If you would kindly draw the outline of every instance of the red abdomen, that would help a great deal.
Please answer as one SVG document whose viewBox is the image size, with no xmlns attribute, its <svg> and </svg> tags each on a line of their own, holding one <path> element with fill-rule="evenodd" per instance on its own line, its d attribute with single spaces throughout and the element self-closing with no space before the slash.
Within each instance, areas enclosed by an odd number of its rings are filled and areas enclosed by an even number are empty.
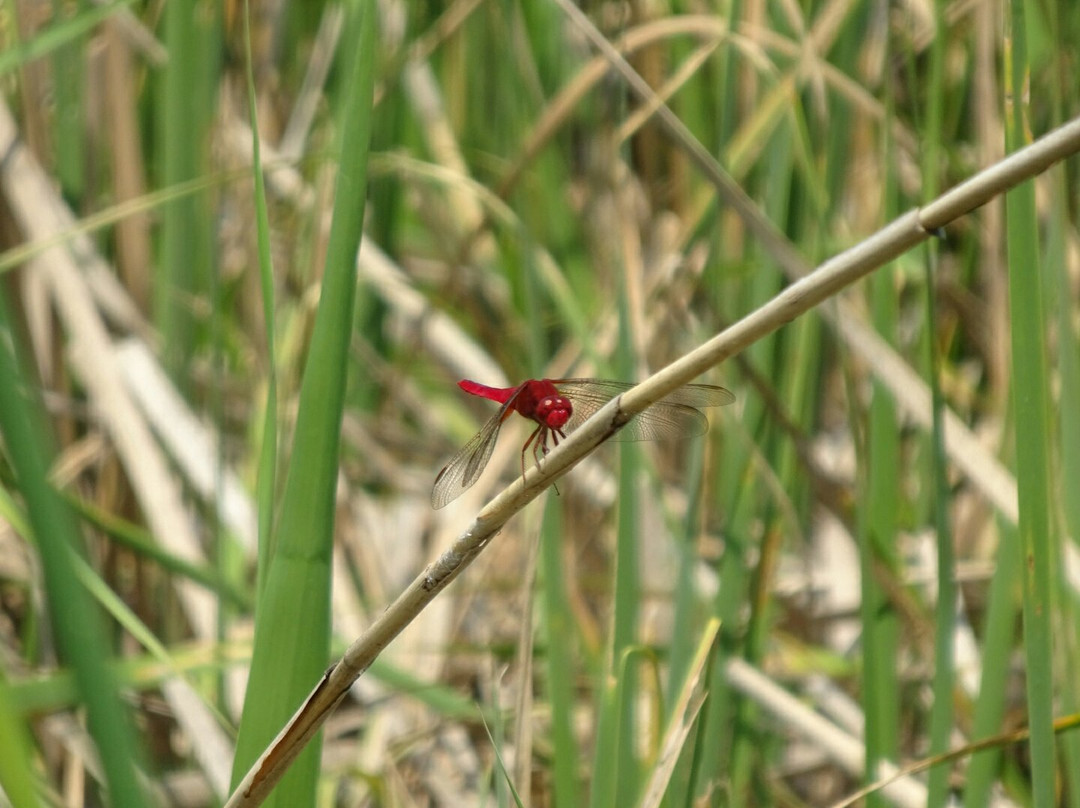
<svg viewBox="0 0 1080 808">
<path fill-rule="evenodd" d="M 469 393 L 504 404 L 510 401 L 510 406 L 522 416 L 553 429 L 559 429 L 566 424 L 572 415 L 573 409 L 570 400 L 563 396 L 550 379 L 526 381 L 516 387 L 506 388 L 494 388 L 469 380 L 463 380 L 458 383 L 460 388 Z"/>
</svg>

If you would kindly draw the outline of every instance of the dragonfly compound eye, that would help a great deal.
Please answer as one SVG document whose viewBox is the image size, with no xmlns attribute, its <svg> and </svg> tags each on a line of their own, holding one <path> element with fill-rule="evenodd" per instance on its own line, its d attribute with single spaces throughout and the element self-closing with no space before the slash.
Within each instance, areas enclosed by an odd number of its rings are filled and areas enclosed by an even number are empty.
<svg viewBox="0 0 1080 808">
<path fill-rule="evenodd" d="M 562 396 L 549 396 L 540 400 L 536 406 L 535 417 L 546 426 L 553 429 L 558 429 L 565 425 L 572 415 L 572 406 L 570 400 Z"/>
</svg>

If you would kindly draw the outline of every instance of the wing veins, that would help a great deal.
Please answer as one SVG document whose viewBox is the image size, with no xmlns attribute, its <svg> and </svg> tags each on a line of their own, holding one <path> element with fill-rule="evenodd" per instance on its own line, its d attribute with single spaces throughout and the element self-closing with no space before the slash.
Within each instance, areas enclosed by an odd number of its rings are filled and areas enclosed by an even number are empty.
<svg viewBox="0 0 1080 808">
<path fill-rule="evenodd" d="M 476 483 L 488 463 L 493 452 L 502 423 L 510 414 L 513 402 L 520 391 L 520 387 L 460 450 L 452 456 L 437 476 L 432 491 L 431 500 L 433 508 L 440 509 L 455 499 Z"/>
</svg>

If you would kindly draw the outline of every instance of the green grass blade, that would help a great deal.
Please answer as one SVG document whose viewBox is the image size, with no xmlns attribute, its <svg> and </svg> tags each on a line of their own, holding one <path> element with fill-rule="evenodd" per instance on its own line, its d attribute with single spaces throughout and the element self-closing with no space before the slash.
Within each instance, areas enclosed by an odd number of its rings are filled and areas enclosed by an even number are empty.
<svg viewBox="0 0 1080 808">
<path fill-rule="evenodd" d="M 637 493 L 641 477 L 640 451 L 632 444 L 624 444 L 619 454 L 619 482 L 616 506 L 618 515 L 612 588 L 614 600 L 610 647 L 603 676 L 606 683 L 599 688 L 597 735 L 593 752 L 594 768 L 590 804 L 596 808 L 608 805 L 630 805 L 636 802 L 639 784 L 633 731 L 623 731 L 634 726 L 634 699 L 623 697 L 638 690 L 638 674 L 630 660 L 637 638 L 640 598 L 639 503 Z M 620 293 L 618 303 L 619 325 L 618 366 L 623 377 L 632 378 L 634 362 L 628 300 L 624 288 Z"/>
<path fill-rule="evenodd" d="M 67 494 L 63 494 L 65 500 L 79 517 L 117 543 L 139 555 L 160 565 L 164 570 L 199 584 L 213 591 L 234 606 L 241 607 L 250 605 L 251 599 L 248 593 L 241 590 L 216 569 L 190 562 L 171 553 L 153 540 L 148 531 L 122 519 L 80 498 Z M 12 517 L 12 503 L 0 494 L 0 516 L 10 521 Z"/>
<path fill-rule="evenodd" d="M 165 36 L 170 58 L 163 72 L 157 103 L 164 105 L 158 112 L 157 148 L 163 185 L 174 185 L 194 179 L 205 171 L 210 125 L 215 107 L 220 47 L 219 17 L 213 5 L 204 8 L 192 0 L 180 0 L 165 7 Z M 200 328 L 193 303 L 207 293 L 214 260 L 209 198 L 201 195 L 177 198 L 163 208 L 159 274 L 155 280 L 155 319 L 165 351 L 164 360 L 183 387 L 185 364 L 194 356 Z"/>
<path fill-rule="evenodd" d="M 1057 203 L 1051 206 L 1052 218 L 1048 231 L 1047 267 L 1052 268 L 1057 286 L 1058 367 L 1061 381 L 1059 417 L 1061 486 L 1062 493 L 1080 491 L 1080 345 L 1072 321 L 1072 311 L 1068 303 L 1072 299 L 1066 254 L 1069 225 L 1065 215 L 1068 195 L 1062 172 L 1055 172 L 1053 187 Z M 1078 605 L 1073 598 L 1063 597 L 1060 602 L 1063 631 L 1064 670 L 1080 670 L 1080 623 L 1078 619 Z M 1067 759 L 1063 766 L 1069 785 L 1067 792 L 1071 808 L 1080 808 L 1080 735 L 1069 733 L 1062 738 L 1062 750 Z M 1080 496 L 1062 496 L 1061 506 L 1067 536 L 1080 537 Z M 1062 693 L 1062 707 L 1066 713 L 1080 713 L 1080 696 L 1074 688 L 1066 687 Z M 1058 572 L 1063 581 L 1068 574 L 1063 564 Z"/>
<path fill-rule="evenodd" d="M 620 449 L 619 467 L 618 520 L 614 566 L 614 610 L 610 658 L 614 662 L 621 659 L 637 640 L 641 593 L 639 566 L 641 562 L 640 504 L 638 494 L 643 481 L 639 447 L 625 443 Z M 615 757 L 596 759 L 597 766 L 603 760 L 608 760 L 617 773 L 614 805 L 633 805 L 636 801 L 639 787 L 636 754 L 637 740 L 633 731 L 622 731 L 615 735 Z M 611 706 L 622 713 L 618 720 L 609 722 L 607 726 L 614 729 L 621 727 L 629 729 L 635 726 L 634 715 L 635 701 L 631 698 L 620 698 Z M 639 689 L 638 674 L 635 666 L 626 663 L 621 670 L 613 668 L 612 673 L 620 676 L 619 689 L 624 693 L 634 693 Z"/>
<path fill-rule="evenodd" d="M 865 714 L 866 768 L 868 782 L 877 778 L 878 764 L 882 759 L 897 760 L 899 741 L 899 706 L 895 697 L 899 687 L 899 677 L 896 662 L 900 622 L 876 570 L 892 574 L 897 568 L 896 549 L 899 508 L 900 439 L 894 401 L 879 381 L 875 386 L 868 416 L 866 462 L 868 471 L 864 503 L 859 509 L 860 546 L 863 710 Z M 888 338 L 895 334 L 897 315 L 892 273 L 884 271 L 870 279 L 873 313 L 877 330 Z M 884 805 L 882 796 L 875 793 L 867 798 L 869 808 Z"/>
<path fill-rule="evenodd" d="M 561 517 L 562 509 L 560 499 L 548 496 L 541 536 L 541 562 L 543 570 L 544 623 L 547 631 L 548 697 L 551 706 L 554 792 L 554 804 L 556 808 L 575 808 L 581 804 L 577 770 L 579 753 L 573 726 L 575 704 L 574 659 L 572 637 L 574 637 L 573 618 L 563 577 Z"/>
<path fill-rule="evenodd" d="M 78 14 L 70 18 L 62 20 L 39 32 L 31 40 L 0 51 L 0 77 L 28 62 L 46 55 L 86 35 L 99 24 L 125 7 L 134 4 L 134 0 L 120 0 L 116 2 L 101 5 L 89 4 L 80 9 Z"/>
<path fill-rule="evenodd" d="M 933 511 L 937 546 L 937 593 L 934 652 L 933 701 L 930 719 L 930 755 L 944 754 L 950 748 L 953 726 L 953 694 L 955 678 L 954 648 L 956 632 L 956 608 L 958 593 L 955 577 L 955 556 L 952 533 L 948 518 L 949 487 L 947 482 L 943 418 L 944 402 L 939 380 L 940 362 L 933 326 L 937 321 L 936 317 L 934 272 L 935 254 L 926 256 L 926 301 L 927 319 L 931 332 L 928 336 L 929 360 L 929 380 L 932 396 L 933 418 L 930 438 Z M 944 806 L 949 794 L 948 768 L 938 767 L 930 772 L 928 787 L 928 806 Z"/>
<path fill-rule="evenodd" d="M 27 726 L 15 708 L 11 690 L 1 669 L 0 671 L 0 789 L 13 808 L 36 808 L 42 804 L 38 799 L 31 754 L 31 739 Z"/>
<path fill-rule="evenodd" d="M 673 692 L 658 754 L 652 764 L 648 783 L 639 804 L 644 808 L 658 804 L 662 796 L 673 788 L 672 778 L 677 759 L 683 751 L 706 695 L 701 682 L 708 669 L 708 663 L 712 655 L 720 627 L 719 621 L 712 617 L 696 637 L 696 645 L 690 658 L 683 679 L 671 688 Z M 686 799 L 683 792 L 682 799 L 672 804 L 678 804 Z"/>
<path fill-rule="evenodd" d="M 238 781 L 298 706 L 325 668 L 329 646 L 329 571 L 333 532 L 334 500 L 338 468 L 338 446 L 355 297 L 355 263 L 361 237 L 364 212 L 374 84 L 375 8 L 373 1 L 361 5 L 360 34 L 347 75 L 337 187 L 321 296 L 302 385 L 292 454 L 275 535 L 274 550 L 257 610 L 255 646 L 234 768 L 234 782 Z M 315 741 L 301 755 L 271 797 L 271 803 L 283 806 L 309 805 L 313 800 L 321 745 Z"/>
<path fill-rule="evenodd" d="M 695 574 L 700 563 L 695 540 L 700 529 L 705 459 L 705 452 L 696 448 L 691 452 L 686 477 L 689 497 L 683 522 L 678 537 L 678 565 L 674 587 L 673 622 L 668 648 L 668 681 L 665 693 L 664 714 L 671 716 L 681 696 L 681 689 L 691 674 L 694 663 L 695 642 L 700 642 L 701 622 L 705 605 L 695 583 Z M 667 805 L 683 805 L 689 798 L 693 757 L 698 745 L 692 741 L 687 743 L 673 772 L 664 797 Z M 720 623 L 714 619 L 718 633 Z"/>
<path fill-rule="evenodd" d="M 502 754 L 499 749 L 499 745 L 493 735 L 489 726 L 485 722 L 484 727 L 492 749 L 496 756 L 496 761 L 497 775 L 500 779 L 499 782 L 504 783 L 517 808 L 523 808 L 524 804 L 514 785 L 510 772 L 506 765 Z M 505 799 L 501 798 L 498 803 L 500 806 L 508 804 Z M 503 794 L 500 790 L 500 798 Z"/>
<path fill-rule="evenodd" d="M 640 693 L 636 685 L 642 678 L 636 668 L 638 659 L 654 661 L 650 652 L 638 646 L 626 646 L 611 663 L 610 675 L 605 676 L 599 692 L 597 739 L 593 755 L 592 789 L 589 804 L 595 807 L 617 805 L 634 805 L 636 800 L 626 803 L 620 802 L 620 794 L 628 793 L 635 794 L 639 789 L 639 771 L 632 754 L 637 740 L 634 731 L 633 715 Z M 623 746 L 630 746 L 630 759 L 624 758 Z M 624 736 L 630 736 L 631 743 L 627 744 Z"/>
<path fill-rule="evenodd" d="M 276 500 L 278 449 L 277 419 L 278 415 L 275 334 L 276 322 L 275 311 L 274 279 L 270 245 L 270 226 L 266 200 L 256 102 L 256 92 L 251 55 L 250 4 L 245 0 L 244 9 L 246 68 L 250 122 L 252 127 L 253 171 L 260 280 L 267 345 L 268 366 L 266 401 L 258 465 L 257 497 L 259 542 L 257 591 L 261 593 L 272 554 L 274 507 Z"/>
<path fill-rule="evenodd" d="M 721 637 L 709 673 L 709 694 L 699 726 L 686 804 L 690 805 L 712 790 L 715 782 L 724 782 L 730 794 L 741 793 L 743 772 L 733 771 L 737 747 L 741 742 L 741 728 L 737 720 L 743 704 L 725 677 L 724 669 L 729 659 L 739 655 L 746 619 L 745 608 L 750 592 L 749 559 L 757 548 L 745 537 L 752 528 L 753 508 L 743 505 L 742 497 L 753 500 L 753 483 L 747 484 L 747 452 L 727 452 L 724 460 L 728 467 L 715 480 L 712 495 L 732 517 L 724 526 L 726 546 L 723 560 L 718 569 L 719 585 L 710 613 L 721 622 Z M 737 427 L 731 426 L 726 430 L 730 437 L 736 433 Z"/>
<path fill-rule="evenodd" d="M 865 770 L 868 782 L 876 779 L 880 761 L 898 759 L 900 742 L 900 707 L 895 696 L 901 684 L 897 666 L 901 621 L 875 571 L 875 564 L 895 577 L 901 568 L 897 551 L 900 511 L 902 506 L 900 481 L 902 470 L 900 435 L 895 401 L 879 378 L 875 383 L 868 416 L 865 457 L 868 468 L 865 506 L 859 508 L 862 645 L 862 677 L 866 751 Z M 895 291 L 896 268 L 889 267 L 867 279 L 874 328 L 892 345 L 897 341 L 899 305 Z M 895 216 L 900 203 L 896 170 L 885 173 L 886 185 L 883 192 L 886 218 Z M 896 165 L 896 144 L 889 127 L 884 127 L 883 139 L 887 165 Z M 890 85 L 885 88 L 886 120 L 893 116 L 895 103 Z M 881 794 L 867 796 L 867 808 L 878 808 L 886 803 Z"/>
<path fill-rule="evenodd" d="M 669 648 L 669 672 L 670 680 L 667 687 L 665 708 L 670 710 L 679 695 L 679 690 L 692 663 L 700 613 L 700 596 L 694 584 L 695 567 L 699 562 L 694 541 L 699 528 L 698 523 L 701 517 L 702 481 L 706 453 L 695 446 L 690 454 L 686 478 L 688 498 L 687 507 L 678 537 L 678 567 L 674 592 L 673 623 Z"/>
<path fill-rule="evenodd" d="M 614 672 L 612 676 L 604 676 L 599 688 L 596 707 L 597 715 L 596 741 L 593 750 L 592 759 L 594 763 L 590 786 L 590 798 L 589 805 L 594 808 L 616 805 L 617 782 L 619 775 L 617 760 L 618 749 L 617 745 L 621 718 L 620 708 L 621 704 L 619 678 Z"/>
<path fill-rule="evenodd" d="M 1010 665 L 1014 651 L 1015 627 L 1020 609 L 1018 590 L 1021 586 L 1019 566 L 1011 561 L 1019 556 L 1017 531 L 1009 524 L 1002 526 L 998 555 L 1004 562 L 998 564 L 992 579 L 985 618 L 986 634 L 983 646 L 982 675 L 972 723 L 971 738 L 975 742 L 994 735 L 1001 730 L 1010 678 Z M 963 798 L 964 808 L 982 808 L 990 803 L 992 790 L 997 782 L 1002 756 L 1000 748 L 975 753 L 968 769 Z"/>
<path fill-rule="evenodd" d="M 1007 244 L 1012 355 L 1012 393 L 1015 415 L 1021 558 L 1014 559 L 1023 572 L 1024 605 L 1023 610 L 1033 796 L 1034 808 L 1049 808 L 1056 804 L 1056 758 L 1052 724 L 1054 701 L 1052 628 L 1055 580 L 1051 570 L 1059 564 L 1050 515 L 1054 512 L 1049 475 L 1051 437 L 1049 422 L 1049 380 L 1045 343 L 1047 332 L 1044 318 L 1034 183 L 1029 180 L 1006 194 Z M 1028 69 L 1024 0 L 1012 0 L 1010 14 L 1006 16 L 1006 100 L 1006 149 L 1012 151 L 1027 144 Z"/>
<path fill-rule="evenodd" d="M 205 174 L 162 190 L 148 193 L 138 198 L 128 200 L 101 209 L 76 221 L 70 228 L 59 231 L 51 236 L 15 246 L 0 253 L 0 274 L 5 274 L 47 251 L 50 247 L 72 243 L 79 235 L 89 235 L 107 228 L 127 217 L 165 207 L 170 202 L 189 195 L 200 196 L 206 190 L 219 188 L 225 184 L 248 176 L 250 169 L 246 169 Z"/>
<path fill-rule="evenodd" d="M 945 406 L 940 384 L 941 360 L 938 347 L 937 286 L 935 279 L 937 259 L 936 245 L 930 243 L 924 253 L 927 363 L 927 370 L 932 402 L 932 426 L 929 438 L 931 485 L 929 489 L 937 544 L 937 593 L 934 648 L 933 701 L 930 712 L 929 741 L 931 755 L 941 754 L 949 750 L 954 722 L 953 707 L 957 589 L 955 581 L 955 556 L 952 533 L 948 519 L 949 495 L 944 444 L 943 410 Z M 943 142 L 945 37 L 933 37 L 929 50 L 926 124 L 923 134 L 923 182 L 926 199 L 938 194 L 939 158 Z M 949 795 L 949 770 L 945 767 L 937 767 L 929 772 L 927 808 L 938 808 L 945 805 Z M 942 31 L 946 26 L 944 1 L 936 0 L 934 4 L 935 25 Z"/>
<path fill-rule="evenodd" d="M 174 645 L 168 649 L 168 658 L 163 660 L 157 652 L 134 655 L 112 661 L 109 666 L 121 687 L 133 691 L 140 691 L 158 688 L 166 680 L 180 675 L 196 681 L 204 675 L 212 675 L 220 670 L 222 664 L 246 664 L 250 659 L 250 645 L 231 643 L 210 644 L 195 643 Z M 52 669 L 28 677 L 14 678 L 7 684 L 12 692 L 14 708 L 27 720 L 48 712 L 77 708 L 81 703 L 73 673 L 67 669 Z"/>
<path fill-rule="evenodd" d="M 1076 183 L 1070 186 L 1068 172 L 1054 169 L 1047 177 L 1050 203 L 1047 208 L 1045 265 L 1047 269 L 1045 288 L 1049 305 L 1048 316 L 1056 317 L 1057 361 L 1060 389 L 1056 410 L 1059 441 L 1058 463 L 1060 482 L 1055 492 L 1059 499 L 1063 530 L 1062 551 L 1075 550 L 1080 537 L 1080 498 L 1066 493 L 1080 491 L 1080 340 L 1075 325 L 1071 271 L 1068 257 L 1074 224 L 1070 219 L 1070 199 L 1075 197 Z M 1067 6 L 1049 4 L 1034 12 L 1041 15 L 1040 35 L 1033 41 L 1033 50 L 1040 53 L 1070 52 L 1077 33 L 1076 12 Z M 1057 619 L 1061 632 L 1059 670 L 1075 671 L 1080 668 L 1080 605 L 1074 597 L 1066 596 L 1057 601 L 1061 612 Z M 1072 808 L 1080 808 L 1080 735 L 1071 731 L 1061 737 L 1062 768 L 1064 775 L 1066 804 Z M 1063 109 L 1075 107 L 1077 88 L 1069 73 L 1056 75 L 1048 87 L 1055 121 L 1063 117 Z M 1062 687 L 1059 713 L 1080 714 L 1080 695 L 1075 687 Z M 1072 587 L 1067 563 L 1057 567 L 1060 591 L 1070 592 Z M 1066 546 L 1066 537 L 1072 537 L 1072 547 Z"/>
<path fill-rule="evenodd" d="M 56 132 L 55 153 L 56 169 L 63 191 L 69 199 L 82 199 L 85 193 L 86 143 L 83 118 L 85 106 L 84 90 L 87 67 L 85 59 L 86 36 L 78 36 L 53 53 L 52 66 L 54 73 Z M 63 19 L 65 3 L 53 0 L 53 10 L 58 20 Z M 88 3 L 79 2 L 74 5 L 77 10 Z"/>
<path fill-rule="evenodd" d="M 634 694 L 639 688 L 637 667 L 628 663 L 621 665 L 621 669 L 614 666 L 638 641 L 641 600 L 641 508 L 645 507 L 637 495 L 643 482 L 641 452 L 636 445 L 628 443 L 621 447 L 619 458 L 619 483 L 616 507 L 618 515 L 614 567 L 614 609 L 610 657 L 613 673 L 620 675 L 620 692 Z M 619 698 L 613 706 L 622 712 L 619 720 L 608 724 L 612 727 L 622 727 L 628 730 L 616 734 L 615 742 L 616 756 L 611 761 L 617 774 L 615 797 L 617 805 L 633 805 L 637 800 L 639 778 L 637 762 L 634 711 L 636 701 L 632 698 Z M 623 378 L 633 378 L 634 358 L 630 305 L 624 279 L 619 297 L 619 352 L 617 364 Z"/>
<path fill-rule="evenodd" d="M 135 776 L 136 747 L 127 713 L 119 698 L 114 679 L 107 665 L 107 641 L 101 617 L 78 578 L 70 552 L 82 543 L 74 516 L 47 480 L 47 443 L 42 425 L 35 420 L 34 410 L 22 394 L 27 388 L 10 347 L 15 337 L 7 325 L 6 302 L 0 297 L 0 329 L 5 334 L 0 349 L 0 422 L 9 460 L 20 486 L 39 551 L 49 608 L 62 659 L 73 668 L 82 701 L 86 707 L 89 730 L 97 745 L 113 806 L 136 808 L 146 803 Z"/>
</svg>

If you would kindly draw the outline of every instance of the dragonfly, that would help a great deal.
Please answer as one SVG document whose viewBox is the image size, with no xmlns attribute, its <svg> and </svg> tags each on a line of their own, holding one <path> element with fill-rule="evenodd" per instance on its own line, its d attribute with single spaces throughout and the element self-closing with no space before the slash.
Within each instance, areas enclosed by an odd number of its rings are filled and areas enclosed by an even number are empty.
<svg viewBox="0 0 1080 808">
<path fill-rule="evenodd" d="M 478 480 L 491 457 L 501 426 L 515 412 L 537 425 L 522 447 L 522 473 L 524 477 L 526 453 L 531 449 L 536 463 L 564 438 L 611 399 L 633 387 L 634 383 L 586 378 L 532 379 L 512 387 L 495 388 L 470 380 L 459 381 L 458 386 L 466 392 L 501 404 L 500 408 L 468 443 L 451 458 L 436 477 L 431 498 L 433 508 L 440 509 L 458 497 Z M 688 384 L 677 389 L 637 415 L 613 436 L 614 440 L 630 441 L 676 439 L 698 436 L 708 431 L 708 418 L 697 408 L 722 406 L 734 402 L 734 395 L 723 387 L 700 384 Z"/>
</svg>

